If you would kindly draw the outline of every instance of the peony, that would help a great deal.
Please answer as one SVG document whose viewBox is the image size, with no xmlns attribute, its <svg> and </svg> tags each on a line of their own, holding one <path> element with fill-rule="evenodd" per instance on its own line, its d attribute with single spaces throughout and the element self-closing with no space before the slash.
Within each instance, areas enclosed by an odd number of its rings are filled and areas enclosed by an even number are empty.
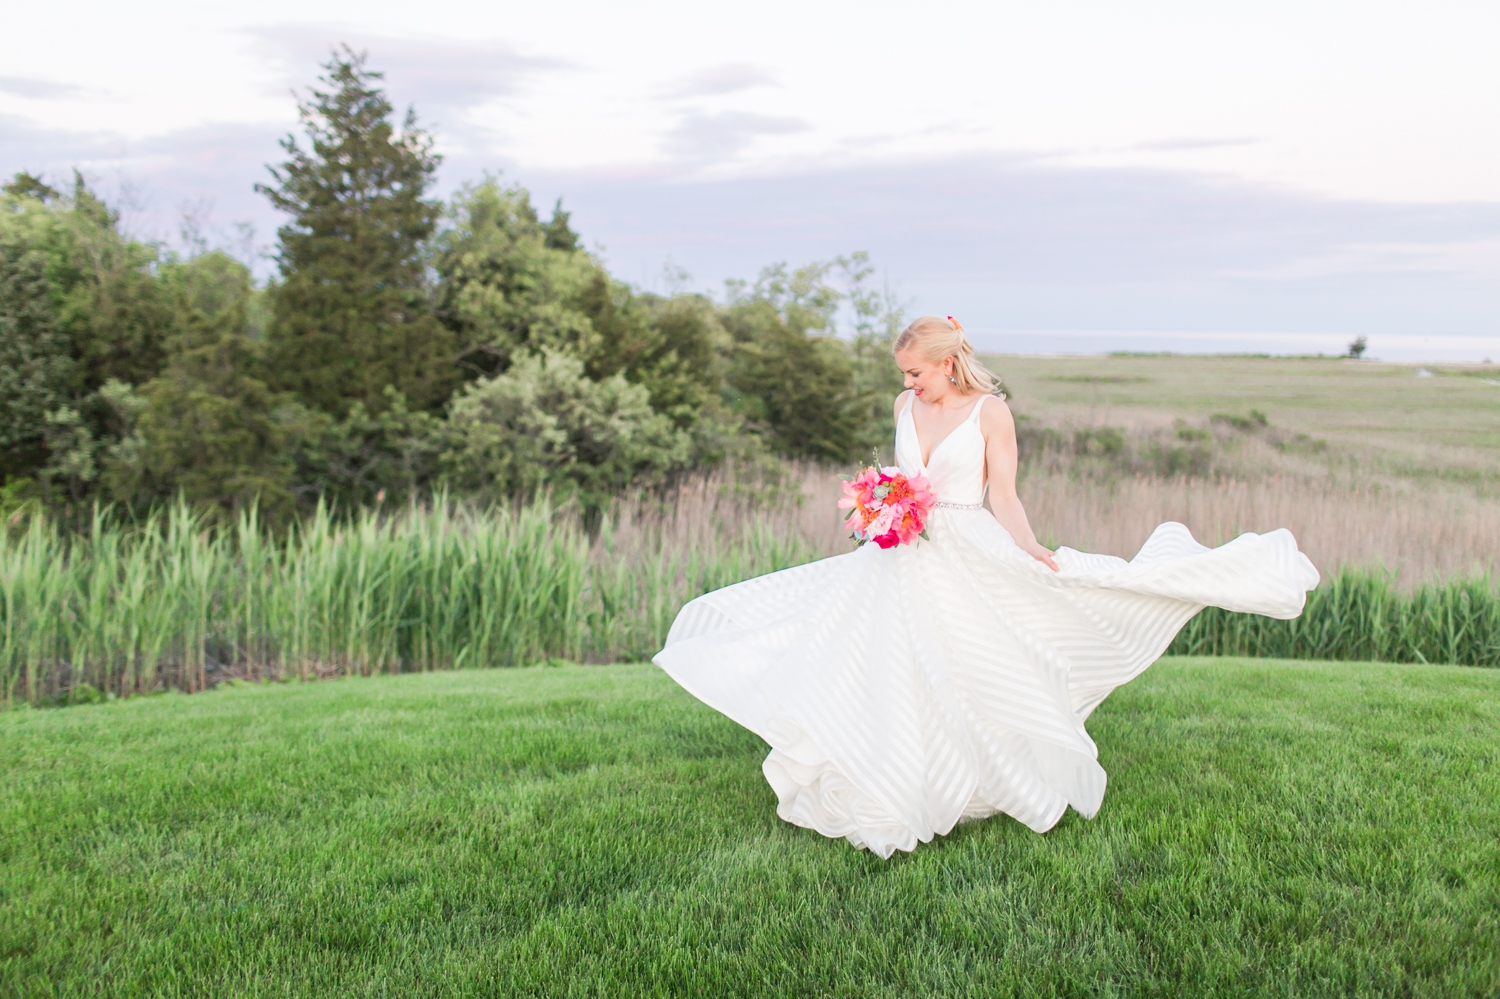
<svg viewBox="0 0 1500 999">
<path fill-rule="evenodd" d="M 872 540 L 883 550 L 912 542 L 924 533 L 926 516 L 937 499 L 928 482 L 921 474 L 908 477 L 896 467 L 872 467 L 863 468 L 854 478 L 842 482 L 844 496 L 838 501 L 838 508 L 851 511 L 844 525 L 861 545 Z"/>
</svg>

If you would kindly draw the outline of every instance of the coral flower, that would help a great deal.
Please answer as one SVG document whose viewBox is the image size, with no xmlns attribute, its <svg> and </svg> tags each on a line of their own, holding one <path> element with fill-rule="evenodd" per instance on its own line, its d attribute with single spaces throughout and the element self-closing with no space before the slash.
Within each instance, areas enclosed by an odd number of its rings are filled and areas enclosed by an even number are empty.
<svg viewBox="0 0 1500 999">
<path fill-rule="evenodd" d="M 927 479 L 920 474 L 908 477 L 896 467 L 865 467 L 852 479 L 842 482 L 844 496 L 838 502 L 838 508 L 851 511 L 844 525 L 861 545 L 872 540 L 883 550 L 912 542 L 923 534 L 926 517 L 937 500 Z"/>
</svg>

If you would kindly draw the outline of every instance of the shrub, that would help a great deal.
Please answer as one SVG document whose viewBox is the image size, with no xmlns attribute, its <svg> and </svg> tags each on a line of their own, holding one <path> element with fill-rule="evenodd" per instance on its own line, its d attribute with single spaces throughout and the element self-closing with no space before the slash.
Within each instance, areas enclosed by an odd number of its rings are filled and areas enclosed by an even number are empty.
<svg viewBox="0 0 1500 999">
<path fill-rule="evenodd" d="M 450 448 L 442 459 L 454 485 L 491 498 L 527 497 L 548 486 L 561 496 L 575 495 L 588 507 L 604 505 L 609 494 L 632 482 L 657 480 L 686 464 L 691 445 L 688 435 L 674 427 L 670 419 L 651 410 L 648 391 L 617 374 L 597 382 L 586 377 L 582 361 L 569 354 L 550 352 L 522 356 L 505 374 L 470 385 L 454 402 L 449 417 Z"/>
</svg>

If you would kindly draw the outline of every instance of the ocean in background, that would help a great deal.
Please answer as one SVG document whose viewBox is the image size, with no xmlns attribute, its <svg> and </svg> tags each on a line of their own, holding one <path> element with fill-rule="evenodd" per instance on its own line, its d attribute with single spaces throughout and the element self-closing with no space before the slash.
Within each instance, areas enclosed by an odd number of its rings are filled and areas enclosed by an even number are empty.
<svg viewBox="0 0 1500 999">
<path fill-rule="evenodd" d="M 1327 333 L 1080 330 L 991 330 L 970 328 L 965 330 L 979 352 L 1027 354 L 1101 354 L 1120 352 L 1203 354 L 1344 355 L 1354 335 Z M 1500 363 L 1500 336 L 1368 334 L 1365 358 L 1397 362 Z"/>
</svg>

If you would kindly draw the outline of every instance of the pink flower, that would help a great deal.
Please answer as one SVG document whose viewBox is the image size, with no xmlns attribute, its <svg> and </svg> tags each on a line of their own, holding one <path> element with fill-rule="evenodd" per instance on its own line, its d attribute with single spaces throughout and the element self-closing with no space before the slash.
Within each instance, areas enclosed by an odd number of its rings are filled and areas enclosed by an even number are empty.
<svg viewBox="0 0 1500 999">
<path fill-rule="evenodd" d="M 896 467 L 867 467 L 842 484 L 844 496 L 838 503 L 839 508 L 850 510 L 845 526 L 860 543 L 874 540 L 882 549 L 910 543 L 924 532 L 926 517 L 937 500 L 928 480 L 919 474 L 908 477 Z"/>
</svg>

